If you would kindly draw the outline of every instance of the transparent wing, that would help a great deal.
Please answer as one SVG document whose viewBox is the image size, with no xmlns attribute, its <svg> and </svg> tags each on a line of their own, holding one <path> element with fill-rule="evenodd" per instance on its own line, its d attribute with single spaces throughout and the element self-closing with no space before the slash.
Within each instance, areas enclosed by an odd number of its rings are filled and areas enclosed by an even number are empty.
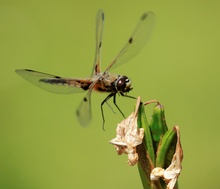
<svg viewBox="0 0 220 189">
<path fill-rule="evenodd" d="M 85 127 L 88 126 L 91 121 L 92 117 L 91 108 L 91 94 L 92 90 L 89 90 L 89 91 L 85 97 L 84 97 L 76 111 L 76 113 L 78 120 L 82 127 L 83 126 Z"/>
<path fill-rule="evenodd" d="M 101 9 L 97 12 L 96 21 L 96 45 L 95 60 L 92 72 L 91 77 L 95 74 L 99 74 L 100 73 L 101 59 L 101 55 L 102 41 L 102 37 L 104 22 L 104 13 Z"/>
<path fill-rule="evenodd" d="M 124 47 L 116 57 L 113 61 L 107 68 L 105 71 L 105 72 L 109 70 L 119 66 L 136 56 L 141 50 L 144 46 L 148 40 L 152 31 L 154 23 L 155 17 L 154 13 L 150 12 L 145 12 L 141 17 L 133 33 L 130 38 L 129 38 L 127 43 Z"/>
<path fill-rule="evenodd" d="M 91 75 L 91 78 L 93 78 L 93 76 L 98 74 L 100 73 L 101 59 L 102 38 L 102 35 L 104 23 L 104 13 L 101 9 L 97 12 L 96 19 L 96 45 L 95 60 Z M 84 97 L 76 111 L 76 113 L 79 123 L 83 126 L 88 126 L 91 121 L 92 117 L 91 110 L 91 96 L 92 90 L 96 82 L 93 82 L 90 86 L 90 88 L 86 96 Z"/>
<path fill-rule="evenodd" d="M 27 69 L 22 69 L 18 70 L 15 70 L 17 74 L 18 74 L 33 84 L 45 90 L 53 93 L 62 94 L 67 94 L 83 92 L 89 89 L 89 87 L 91 84 L 91 83 L 90 79 L 75 79 L 65 78 L 53 75 L 40 72 Z"/>
</svg>

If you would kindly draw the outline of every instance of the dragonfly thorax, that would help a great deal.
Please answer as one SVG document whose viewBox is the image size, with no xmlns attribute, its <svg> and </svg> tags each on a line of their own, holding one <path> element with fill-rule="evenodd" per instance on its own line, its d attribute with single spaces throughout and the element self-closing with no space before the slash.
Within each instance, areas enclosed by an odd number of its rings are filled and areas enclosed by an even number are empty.
<svg viewBox="0 0 220 189">
<path fill-rule="evenodd" d="M 115 87 L 116 91 L 120 93 L 121 91 L 122 93 L 129 92 L 131 89 L 132 91 L 131 84 L 132 82 L 131 81 L 127 76 L 118 76 L 117 80 L 115 80 Z"/>
</svg>

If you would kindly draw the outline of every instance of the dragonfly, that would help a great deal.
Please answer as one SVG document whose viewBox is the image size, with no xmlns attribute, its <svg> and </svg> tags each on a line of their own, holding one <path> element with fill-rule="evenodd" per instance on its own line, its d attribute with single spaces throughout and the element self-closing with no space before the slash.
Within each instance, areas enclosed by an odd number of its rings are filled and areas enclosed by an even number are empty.
<svg viewBox="0 0 220 189">
<path fill-rule="evenodd" d="M 91 107 L 91 95 L 93 91 L 103 92 L 107 92 L 108 96 L 102 101 L 101 106 L 101 111 L 103 123 L 103 129 L 104 127 L 105 119 L 104 115 L 103 106 L 105 103 L 113 110 L 107 101 L 112 98 L 114 104 L 123 117 L 125 117 L 123 113 L 116 103 L 116 94 L 123 96 L 132 97 L 127 95 L 128 92 L 132 90 L 131 84 L 131 80 L 127 76 L 109 73 L 109 71 L 125 63 L 130 60 L 134 57 L 141 51 L 148 40 L 153 28 L 155 16 L 153 12 L 147 12 L 143 13 L 139 20 L 139 21 L 132 34 L 127 41 L 125 45 L 105 70 L 101 73 L 101 59 L 102 39 L 104 23 L 104 13 L 101 9 L 97 11 L 96 20 L 96 44 L 95 59 L 92 71 L 91 76 L 87 78 L 70 78 L 62 77 L 28 69 L 18 69 L 14 71 L 18 74 L 33 84 L 47 91 L 58 94 L 70 94 L 88 91 L 86 95 L 85 95 L 76 111 L 76 114 L 79 122 L 82 126 L 86 126 L 90 123 L 92 118 Z"/>
</svg>

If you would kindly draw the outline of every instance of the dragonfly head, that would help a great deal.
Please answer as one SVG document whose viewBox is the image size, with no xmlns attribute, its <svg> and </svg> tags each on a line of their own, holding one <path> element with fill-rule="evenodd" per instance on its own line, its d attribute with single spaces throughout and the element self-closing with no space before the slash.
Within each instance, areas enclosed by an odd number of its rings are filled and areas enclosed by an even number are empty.
<svg viewBox="0 0 220 189">
<path fill-rule="evenodd" d="M 131 90 L 132 90 L 131 85 L 132 82 L 131 81 L 127 76 L 119 76 L 117 80 L 116 81 L 115 85 L 116 91 L 121 92 L 123 93 L 128 92 Z"/>
</svg>

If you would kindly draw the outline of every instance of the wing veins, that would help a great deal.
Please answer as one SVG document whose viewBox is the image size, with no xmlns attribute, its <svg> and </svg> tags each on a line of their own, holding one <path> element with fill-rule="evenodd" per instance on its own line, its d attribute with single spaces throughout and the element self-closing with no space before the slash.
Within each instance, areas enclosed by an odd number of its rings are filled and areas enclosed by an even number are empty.
<svg viewBox="0 0 220 189">
<path fill-rule="evenodd" d="M 116 57 L 112 62 L 106 69 L 104 73 L 125 63 L 133 58 L 142 50 L 149 38 L 152 31 L 155 18 L 155 17 L 154 13 L 150 12 L 145 12 L 141 17 L 131 36 L 125 45 Z"/>
<path fill-rule="evenodd" d="M 19 69 L 21 70 L 16 70 L 17 75 L 18 74 L 28 81 L 37 86 L 47 91 L 58 94 L 67 94 L 83 92 L 83 91 L 88 90 L 92 82 L 90 79 L 80 79 L 66 78 L 41 72 L 36 71 L 27 69 Z"/>
</svg>

